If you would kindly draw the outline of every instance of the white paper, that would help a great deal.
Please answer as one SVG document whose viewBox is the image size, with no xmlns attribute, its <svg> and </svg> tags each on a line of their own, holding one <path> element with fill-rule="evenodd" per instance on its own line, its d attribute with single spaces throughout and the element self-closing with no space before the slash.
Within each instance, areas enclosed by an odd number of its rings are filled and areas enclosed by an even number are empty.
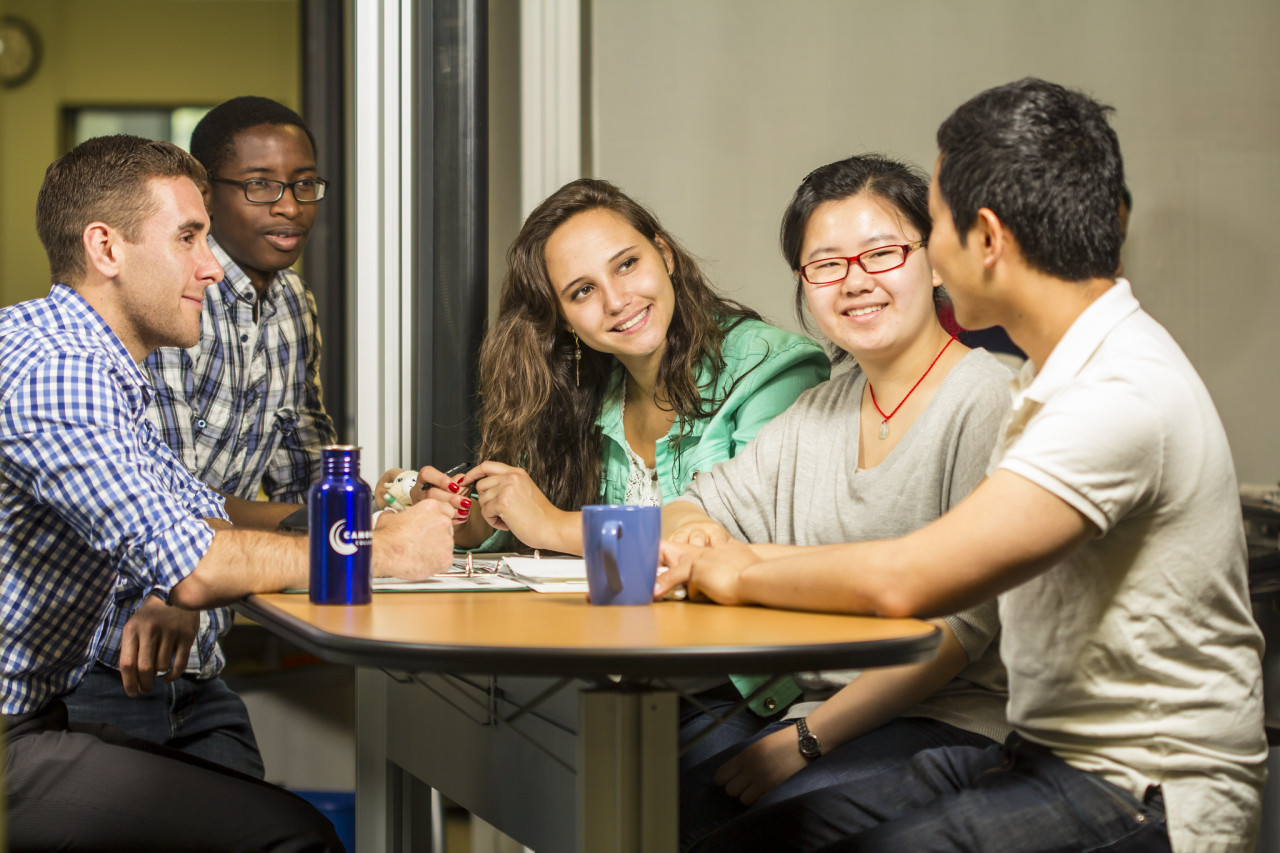
<svg viewBox="0 0 1280 853">
<path fill-rule="evenodd" d="M 387 577 L 374 579 L 372 588 L 376 592 L 403 592 L 521 590 L 529 589 L 528 585 L 517 580 L 490 572 L 474 573 L 469 577 L 456 571 L 433 576 L 422 581 L 412 581 Z"/>
<path fill-rule="evenodd" d="M 499 571 L 514 578 L 537 592 L 550 593 L 584 593 L 588 592 L 585 561 L 579 558 L 554 558 L 504 557 L 500 564 Z"/>
</svg>

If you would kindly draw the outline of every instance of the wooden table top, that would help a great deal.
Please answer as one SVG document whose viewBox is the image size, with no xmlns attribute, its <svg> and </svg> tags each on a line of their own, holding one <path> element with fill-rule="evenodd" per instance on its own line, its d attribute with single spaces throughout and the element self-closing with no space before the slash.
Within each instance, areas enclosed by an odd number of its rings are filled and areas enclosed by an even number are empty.
<svg viewBox="0 0 1280 853">
<path fill-rule="evenodd" d="M 375 593 L 371 606 L 313 606 L 303 594 L 254 595 L 236 606 L 242 613 L 319 657 L 338 663 L 410 670 L 480 674 L 590 676 L 617 674 L 633 676 L 683 676 L 879 666 L 925 661 L 934 655 L 940 634 L 935 626 L 916 619 L 887 619 L 672 601 L 637 607 L 588 605 L 583 595 L 510 592 Z"/>
</svg>

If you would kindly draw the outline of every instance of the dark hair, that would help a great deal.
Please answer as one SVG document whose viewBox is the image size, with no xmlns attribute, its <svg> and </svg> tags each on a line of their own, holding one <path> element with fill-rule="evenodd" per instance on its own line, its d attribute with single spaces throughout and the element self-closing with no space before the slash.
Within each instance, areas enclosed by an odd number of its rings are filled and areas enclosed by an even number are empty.
<svg viewBox="0 0 1280 853">
<path fill-rule="evenodd" d="M 271 99 L 257 96 L 242 96 L 228 100 L 210 110 L 194 128 L 191 139 L 191 152 L 204 166 L 210 175 L 216 176 L 225 161 L 234 154 L 235 137 L 244 130 L 262 125 L 275 125 L 296 126 L 306 134 L 314 153 L 316 149 L 315 138 L 301 117 L 293 110 Z"/>
<path fill-rule="evenodd" d="M 52 163 L 46 171 L 36 204 L 36 230 L 49 258 L 52 282 L 77 284 L 87 271 L 82 240 L 85 227 L 98 220 L 120 231 L 127 241 L 138 242 L 143 224 L 159 209 L 150 184 L 153 179 L 187 177 L 199 187 L 205 186 L 205 169 L 189 154 L 171 143 L 122 134 L 88 139 Z"/>
<path fill-rule="evenodd" d="M 806 331 L 810 329 L 805 310 L 804 285 L 800 275 L 802 247 L 808 222 L 816 209 L 823 203 L 842 200 L 866 193 L 891 204 L 924 239 L 928 237 L 931 227 L 928 205 L 928 176 L 917 167 L 877 154 L 865 154 L 846 158 L 814 169 L 802 181 L 784 212 L 780 228 L 780 247 L 783 256 L 796 277 L 794 304 L 796 315 Z M 948 316 L 950 300 L 942 287 L 934 288 L 935 307 L 941 316 Z M 850 356 L 847 352 L 833 345 L 828 349 L 834 366 Z"/>
<path fill-rule="evenodd" d="M 549 500 L 561 510 L 572 511 L 599 499 L 602 436 L 596 422 L 611 387 L 617 360 L 612 356 L 581 346 L 580 382 L 575 380 L 575 340 L 568 328 L 546 268 L 545 248 L 552 234 L 573 216 L 602 208 L 619 215 L 656 247 L 663 243 L 671 258 L 674 307 L 658 375 L 658 388 L 684 430 L 691 421 L 711 415 L 724 401 L 703 399 L 704 389 L 714 387 L 725 367 L 720 348 L 727 329 L 746 318 L 760 319 L 755 312 L 714 292 L 693 258 L 650 212 L 608 181 L 584 178 L 565 185 L 540 204 L 529 216 L 508 252 L 508 270 L 502 289 L 497 316 L 486 335 L 480 353 L 480 458 L 524 467 Z"/>
<path fill-rule="evenodd" d="M 981 208 L 989 208 L 1014 235 L 1028 264 L 1039 271 L 1070 281 L 1112 276 L 1120 261 L 1119 207 L 1126 188 L 1118 139 L 1107 118 L 1112 109 L 1085 95 L 1039 79 L 1029 78 L 984 91 L 965 103 L 941 124 L 936 137 L 941 154 L 937 178 L 940 194 L 949 208 L 962 245 Z"/>
</svg>

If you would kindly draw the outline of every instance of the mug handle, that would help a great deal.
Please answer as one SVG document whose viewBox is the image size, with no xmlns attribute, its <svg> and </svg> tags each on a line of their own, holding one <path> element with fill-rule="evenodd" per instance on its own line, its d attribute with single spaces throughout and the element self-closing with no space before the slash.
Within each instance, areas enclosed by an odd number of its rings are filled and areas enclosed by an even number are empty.
<svg viewBox="0 0 1280 853">
<path fill-rule="evenodd" d="M 623 583 L 619 569 L 619 542 L 623 534 L 623 526 L 621 521 L 615 520 L 606 520 L 602 526 L 601 531 L 601 541 L 603 561 L 603 565 L 609 590 L 612 594 L 617 595 L 623 591 Z"/>
</svg>

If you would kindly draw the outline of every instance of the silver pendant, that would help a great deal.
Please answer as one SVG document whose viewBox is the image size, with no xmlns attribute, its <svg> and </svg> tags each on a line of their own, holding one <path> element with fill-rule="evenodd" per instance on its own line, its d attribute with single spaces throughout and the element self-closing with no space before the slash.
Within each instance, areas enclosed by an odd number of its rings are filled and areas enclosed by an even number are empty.
<svg viewBox="0 0 1280 853">
<path fill-rule="evenodd" d="M 879 433 L 879 438 L 882 440 L 887 439 L 889 434 L 889 430 L 887 420 L 881 422 Z"/>
</svg>

